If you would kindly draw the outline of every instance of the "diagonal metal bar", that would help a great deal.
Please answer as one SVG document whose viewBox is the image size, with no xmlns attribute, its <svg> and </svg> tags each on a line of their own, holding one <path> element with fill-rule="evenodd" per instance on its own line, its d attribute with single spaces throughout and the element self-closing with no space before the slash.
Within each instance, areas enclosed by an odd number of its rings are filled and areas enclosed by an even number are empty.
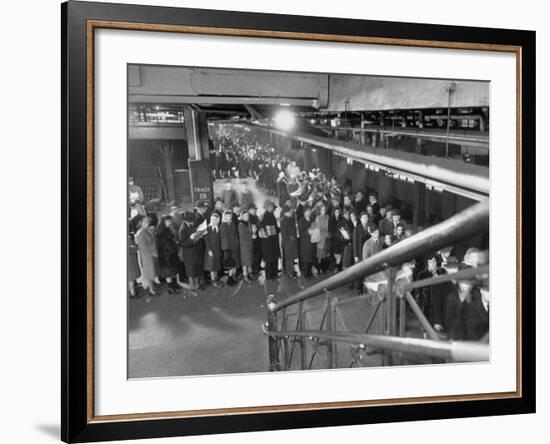
<svg viewBox="0 0 550 444">
<path fill-rule="evenodd" d="M 440 338 L 436 331 L 431 325 L 418 305 L 410 293 L 411 292 L 405 292 L 404 296 L 407 301 L 411 307 L 414 313 L 418 319 L 420 321 L 428 336 L 432 340 L 439 340 Z"/>
</svg>

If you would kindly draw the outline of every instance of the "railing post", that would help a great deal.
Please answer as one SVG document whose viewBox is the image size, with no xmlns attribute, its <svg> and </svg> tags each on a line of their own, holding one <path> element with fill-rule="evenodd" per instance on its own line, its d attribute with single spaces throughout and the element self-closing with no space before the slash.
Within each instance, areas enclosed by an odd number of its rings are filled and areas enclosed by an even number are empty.
<svg viewBox="0 0 550 444">
<path fill-rule="evenodd" d="M 306 338 L 304 337 L 300 337 L 300 341 L 301 369 L 305 371 L 307 364 Z M 305 314 L 303 306 L 303 301 L 299 303 L 299 314 L 298 312 L 299 320 L 299 331 L 305 331 Z"/>
<path fill-rule="evenodd" d="M 284 339 L 282 340 L 283 346 L 283 370 L 289 370 L 289 343 L 288 336 L 285 335 Z M 282 332 L 286 332 L 287 328 L 287 319 L 286 308 L 282 310 L 282 329 L 281 327 Z"/>
<path fill-rule="evenodd" d="M 397 331 L 396 312 L 396 300 L 394 291 L 394 284 L 395 272 L 393 268 L 389 267 L 387 270 L 387 294 L 386 298 L 387 308 L 386 315 L 387 313 L 387 334 L 391 336 L 396 336 Z M 394 357 L 392 352 L 388 352 L 386 365 L 393 365 Z"/>
<path fill-rule="evenodd" d="M 328 298 L 327 315 L 327 330 L 331 332 L 335 332 L 337 327 L 336 326 L 336 304 L 338 300 L 336 297 Z M 327 340 L 327 348 L 328 354 L 329 368 L 333 369 L 337 367 L 337 345 L 336 341 L 331 340 Z"/>
<path fill-rule="evenodd" d="M 406 302 L 404 297 L 400 297 L 399 300 L 399 336 L 401 337 L 405 337 L 406 333 Z M 401 352 L 399 355 L 400 366 L 404 364 L 403 354 Z"/>
<path fill-rule="evenodd" d="M 268 295 L 266 300 L 267 320 L 266 324 L 268 332 L 277 331 L 277 313 L 274 309 L 276 305 L 276 303 L 274 295 Z M 269 335 L 268 338 L 269 369 L 269 371 L 275 371 L 280 370 L 278 355 L 278 340 L 273 336 Z"/>
</svg>

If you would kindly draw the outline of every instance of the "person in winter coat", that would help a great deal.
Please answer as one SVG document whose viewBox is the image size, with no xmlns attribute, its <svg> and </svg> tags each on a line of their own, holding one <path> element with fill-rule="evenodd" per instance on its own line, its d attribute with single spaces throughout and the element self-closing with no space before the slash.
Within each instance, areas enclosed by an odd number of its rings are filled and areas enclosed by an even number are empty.
<svg viewBox="0 0 550 444">
<path fill-rule="evenodd" d="M 135 235 L 135 242 L 138 247 L 140 266 L 141 264 L 141 275 L 140 279 L 144 289 L 149 291 L 150 295 L 155 295 L 154 282 L 157 277 L 156 263 L 156 259 L 158 255 L 157 248 L 156 238 L 154 234 L 154 229 L 151 225 L 151 221 L 150 217 L 146 216 L 140 221 L 140 227 Z"/>
<path fill-rule="evenodd" d="M 204 238 L 205 253 L 204 256 L 204 270 L 210 273 L 211 281 L 215 287 L 222 287 L 223 285 L 219 280 L 219 273 L 222 268 L 222 254 L 220 236 L 220 218 L 218 214 L 214 212 L 210 217 L 210 223 L 207 229 L 207 232 Z"/>
<path fill-rule="evenodd" d="M 156 236 L 158 255 L 159 273 L 161 278 L 164 278 L 168 286 L 168 290 L 169 294 L 175 294 L 179 292 L 178 285 L 176 281 L 176 277 L 179 270 L 179 261 L 176 234 L 174 231 L 172 216 L 166 215 L 161 217 L 155 232 Z"/>
<path fill-rule="evenodd" d="M 319 266 L 319 271 L 323 274 L 327 271 L 329 265 L 328 261 L 330 253 L 330 243 L 328 227 L 329 223 L 329 217 L 327 213 L 327 209 L 325 205 L 319 205 L 319 213 L 314 221 L 319 231 L 319 239 L 317 243 L 317 259 Z"/>
<path fill-rule="evenodd" d="M 285 206 L 283 209 L 283 217 L 281 218 L 280 225 L 282 247 L 283 259 L 283 268 L 287 276 L 293 278 L 297 276 L 294 268 L 294 263 L 298 256 L 297 233 L 296 221 L 293 215 L 291 207 Z"/>
<path fill-rule="evenodd" d="M 312 265 L 315 260 L 315 256 L 314 245 L 311 241 L 310 229 L 313 222 L 311 219 L 311 209 L 307 206 L 304 210 L 304 215 L 298 224 L 298 231 L 300 239 L 299 241 L 300 249 L 300 263 L 302 272 L 304 277 L 307 278 L 311 277 L 311 273 Z"/>
<path fill-rule="evenodd" d="M 353 265 L 354 261 L 353 260 L 352 244 L 353 234 L 353 225 L 351 219 L 351 214 L 348 210 L 344 210 L 343 216 L 338 220 L 337 227 L 336 238 L 342 246 L 341 269 L 346 269 Z"/>
<path fill-rule="evenodd" d="M 227 284 L 231 286 L 236 284 L 236 272 L 240 265 L 240 252 L 239 245 L 238 230 L 232 219 L 234 213 L 230 210 L 226 210 L 224 213 L 222 223 L 220 227 L 220 235 L 221 247 L 223 254 L 223 262 L 224 268 L 228 270 L 228 279 Z"/>
<path fill-rule="evenodd" d="M 258 234 L 260 221 L 257 215 L 257 209 L 255 205 L 251 204 L 248 208 L 250 223 L 252 231 L 253 247 L 253 258 L 251 268 L 253 276 L 256 277 L 260 272 L 262 255 L 261 252 L 261 240 Z"/>
<path fill-rule="evenodd" d="M 253 232 L 252 225 L 250 222 L 250 214 L 245 210 L 241 215 L 238 226 L 240 257 L 240 262 L 242 267 L 244 280 L 248 282 L 252 279 L 251 274 L 251 270 L 253 259 Z"/>
<path fill-rule="evenodd" d="M 202 257 L 199 257 L 200 251 L 198 244 L 198 242 L 205 233 L 198 232 L 195 228 L 195 216 L 193 212 L 189 211 L 184 213 L 182 224 L 179 231 L 180 258 L 184 264 L 185 272 L 188 278 L 191 289 L 196 291 L 199 287 L 199 277 L 202 272 Z"/>
<path fill-rule="evenodd" d="M 262 256 L 265 263 L 266 279 L 275 279 L 278 275 L 278 261 L 280 256 L 279 235 L 279 229 L 276 218 L 274 214 L 275 206 L 271 201 L 266 201 L 265 206 L 265 212 L 259 224 L 259 233 L 261 240 L 261 244 Z"/>
</svg>

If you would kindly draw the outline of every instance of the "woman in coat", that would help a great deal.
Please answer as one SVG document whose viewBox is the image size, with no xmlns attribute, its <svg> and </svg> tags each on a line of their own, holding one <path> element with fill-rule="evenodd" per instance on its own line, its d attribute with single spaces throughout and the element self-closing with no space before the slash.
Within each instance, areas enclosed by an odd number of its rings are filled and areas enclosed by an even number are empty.
<svg viewBox="0 0 550 444">
<path fill-rule="evenodd" d="M 310 229 L 312 224 L 311 215 L 311 208 L 305 206 L 303 215 L 298 224 L 298 229 L 300 240 L 299 239 L 300 253 L 300 267 L 305 278 L 311 277 L 311 269 L 315 259 L 315 247 L 311 240 Z"/>
<path fill-rule="evenodd" d="M 158 255 L 156 240 L 153 227 L 151 227 L 151 218 L 147 216 L 141 220 L 139 228 L 135 236 L 135 241 L 138 247 L 139 259 L 141 266 L 141 282 L 144 289 L 149 291 L 150 295 L 155 295 L 154 286 L 154 282 L 157 277 L 156 264 L 156 259 Z"/>
<path fill-rule="evenodd" d="M 339 231 L 339 223 L 341 222 L 342 216 L 340 207 L 336 206 L 333 209 L 332 215 L 329 219 L 329 232 L 331 245 L 330 246 L 331 253 L 334 258 L 337 270 L 340 271 L 342 268 L 342 256 L 344 248 L 344 245 L 341 233 Z"/>
<path fill-rule="evenodd" d="M 201 238 L 201 234 L 196 231 L 194 226 L 195 222 L 195 217 L 193 212 L 187 211 L 184 215 L 182 224 L 179 231 L 179 241 L 181 256 L 185 269 L 185 272 L 188 278 L 191 289 L 196 291 L 199 287 L 199 277 L 202 270 L 199 255 L 199 250 L 197 244 L 198 240 Z"/>
<path fill-rule="evenodd" d="M 354 226 L 352 220 L 353 216 L 356 220 L 356 215 L 348 210 L 344 210 L 343 217 L 341 217 L 337 224 L 337 237 L 342 245 L 342 256 L 341 269 L 346 269 L 353 265 L 354 262 L 352 241 L 353 237 Z"/>
<path fill-rule="evenodd" d="M 330 243 L 328 227 L 329 223 L 329 217 L 327 213 L 327 207 L 324 205 L 319 205 L 319 213 L 316 218 L 315 221 L 316 226 L 319 230 L 319 240 L 317 243 L 317 260 L 319 264 L 319 270 L 323 275 L 328 269 L 328 261 L 330 253 L 329 245 Z"/>
<path fill-rule="evenodd" d="M 166 215 L 161 217 L 155 232 L 157 243 L 159 271 L 160 277 L 164 278 L 168 286 L 168 291 L 170 295 L 179 292 L 178 286 L 175 279 L 177 275 L 179 266 L 178 248 L 173 226 L 172 216 Z"/>
<path fill-rule="evenodd" d="M 219 280 L 219 273 L 222 268 L 222 254 L 219 228 L 220 218 L 218 213 L 214 212 L 210 217 L 210 224 L 207 229 L 207 232 L 204 238 L 205 253 L 204 254 L 204 270 L 210 273 L 211 281 L 214 286 L 218 288 L 224 285 Z"/>
<path fill-rule="evenodd" d="M 236 283 L 235 275 L 237 270 L 240 266 L 240 254 L 239 245 L 238 230 L 232 220 L 233 214 L 231 210 L 224 211 L 222 223 L 220 227 L 220 237 L 221 247 L 223 254 L 223 258 L 224 268 L 228 269 L 228 285 L 235 285 Z"/>
<path fill-rule="evenodd" d="M 251 270 L 253 259 L 253 233 L 252 226 L 250 222 L 250 216 L 248 212 L 244 211 L 241 216 L 238 226 L 240 257 L 241 267 L 242 265 L 244 279 L 248 282 L 251 280 Z"/>
<path fill-rule="evenodd" d="M 281 218 L 280 225 L 283 259 L 283 268 L 287 276 L 293 278 L 297 276 L 294 268 L 294 263 L 298 256 L 296 220 L 293 216 L 291 207 L 285 206 L 283 209 L 283 217 Z"/>
<path fill-rule="evenodd" d="M 280 257 L 279 232 L 280 231 L 274 214 L 275 206 L 271 201 L 266 201 L 265 206 L 266 210 L 259 225 L 259 232 L 261 240 L 261 247 L 262 255 L 265 265 L 266 279 L 275 279 L 278 275 L 278 261 Z"/>
</svg>

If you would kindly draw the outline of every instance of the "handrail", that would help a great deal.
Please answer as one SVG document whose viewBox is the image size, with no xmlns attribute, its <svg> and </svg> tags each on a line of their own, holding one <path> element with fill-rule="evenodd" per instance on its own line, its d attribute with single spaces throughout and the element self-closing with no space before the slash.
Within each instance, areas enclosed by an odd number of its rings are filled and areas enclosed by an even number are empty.
<svg viewBox="0 0 550 444">
<path fill-rule="evenodd" d="M 319 331 L 315 330 L 275 332 L 269 331 L 264 327 L 263 332 L 270 337 L 295 337 L 316 338 L 353 344 L 363 346 L 375 347 L 398 352 L 415 353 L 456 362 L 473 362 L 488 361 L 490 356 L 490 351 L 489 344 L 485 343 L 465 341 L 442 341 L 405 337 L 388 336 L 382 335 Z"/>
<path fill-rule="evenodd" d="M 293 296 L 277 303 L 268 304 L 268 309 L 271 313 L 275 313 L 284 308 L 299 302 L 307 300 L 339 287 L 363 278 L 388 267 L 400 265 L 406 261 L 447 246 L 455 242 L 481 232 L 486 232 L 489 228 L 489 201 L 485 200 L 468 208 L 460 213 L 446 220 L 392 246 L 338 273 L 299 292 Z"/>
<path fill-rule="evenodd" d="M 471 268 L 458 271 L 454 273 L 445 274 L 409 283 L 403 286 L 403 290 L 407 291 L 418 288 L 435 285 L 454 280 L 466 280 L 478 277 L 479 276 L 486 276 L 489 272 L 489 264 L 475 268 Z"/>
</svg>

